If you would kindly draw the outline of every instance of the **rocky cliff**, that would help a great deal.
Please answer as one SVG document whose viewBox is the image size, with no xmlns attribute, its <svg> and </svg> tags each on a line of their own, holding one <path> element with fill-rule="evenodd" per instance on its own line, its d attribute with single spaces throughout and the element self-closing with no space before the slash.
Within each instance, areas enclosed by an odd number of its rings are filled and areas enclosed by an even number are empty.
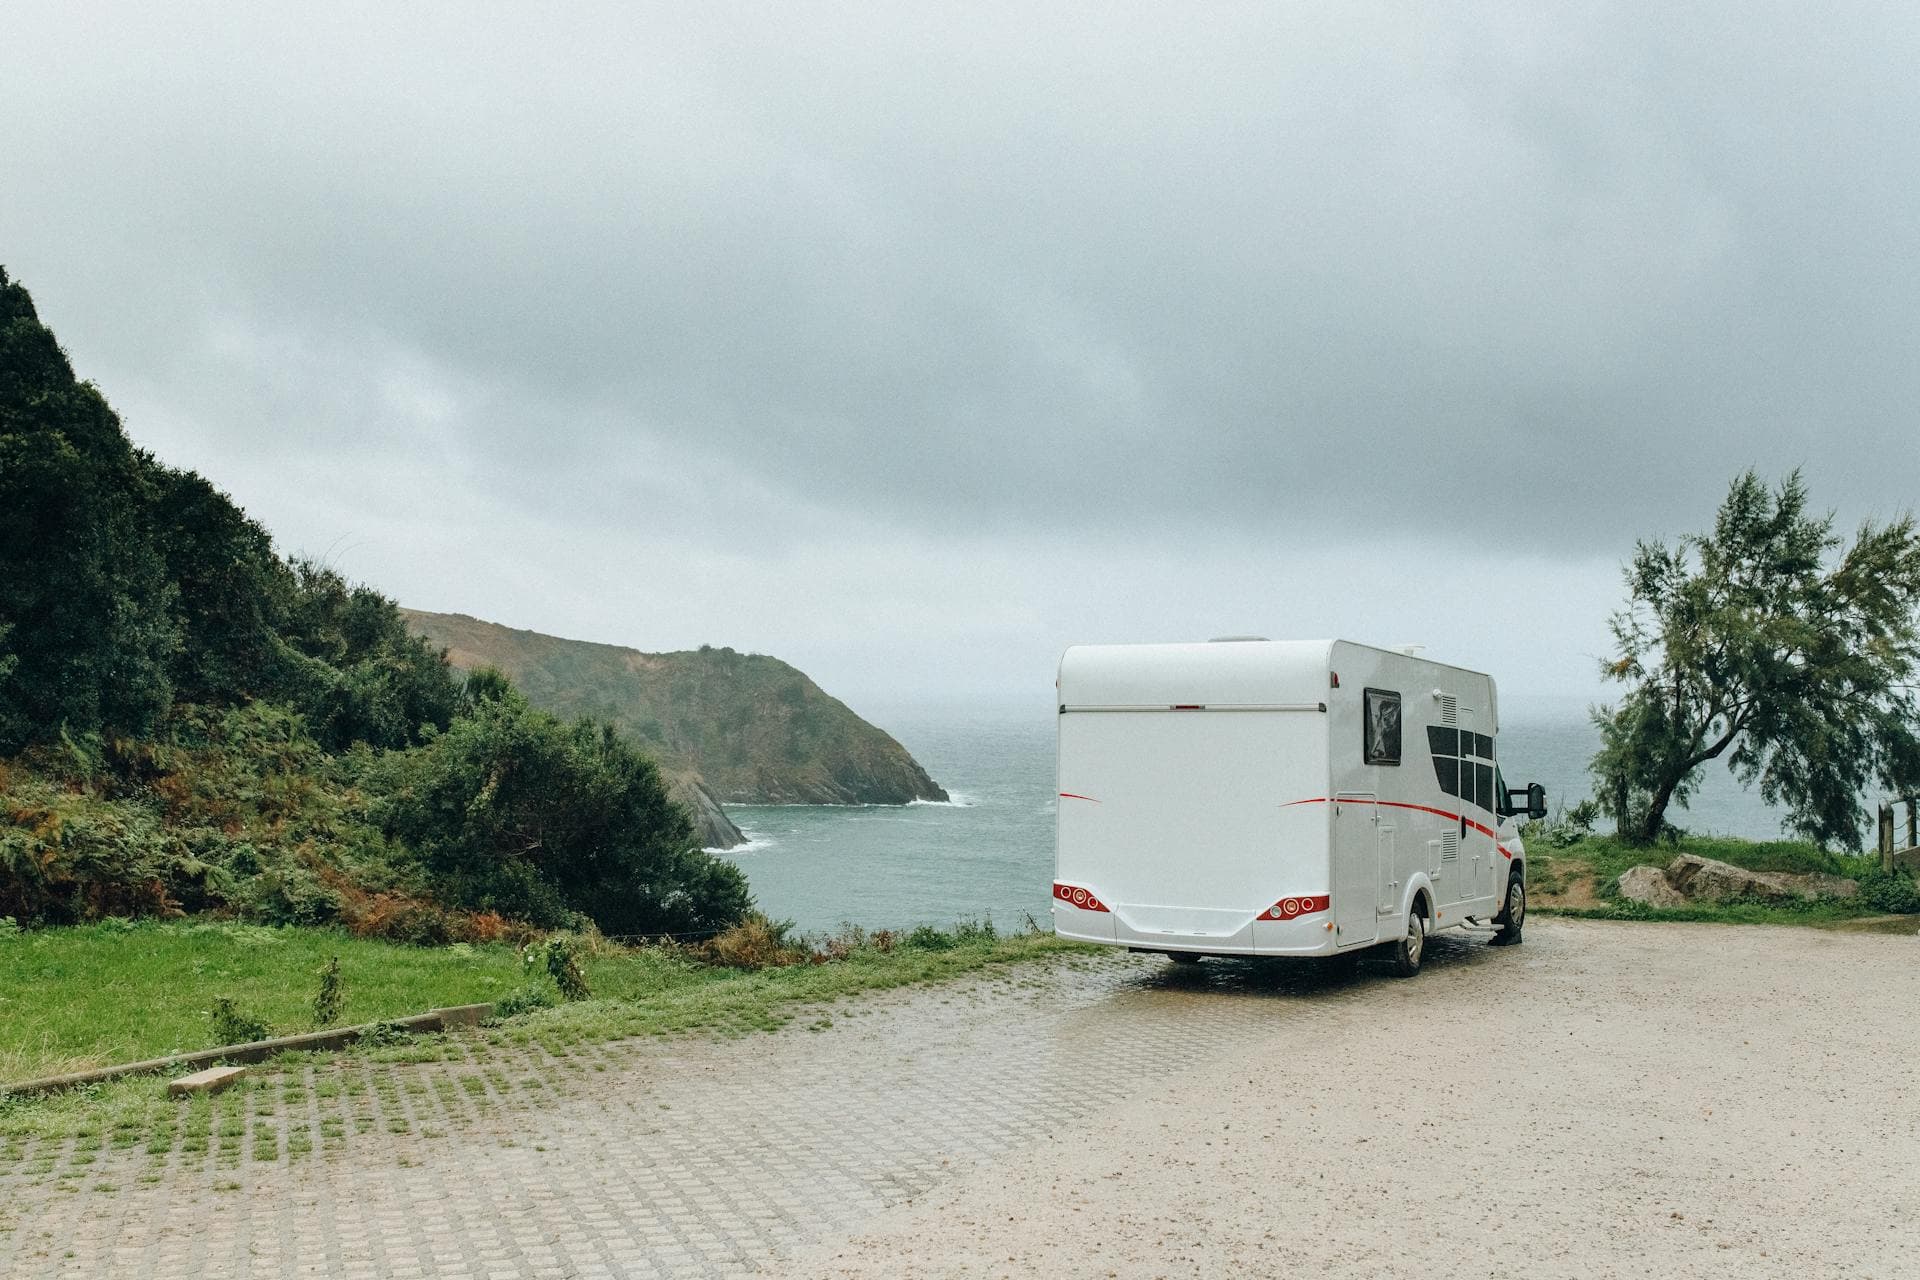
<svg viewBox="0 0 1920 1280">
<path fill-rule="evenodd" d="M 826 693 L 803 673 L 776 658 L 717 648 L 657 654 L 509 628 L 464 615 L 402 610 L 410 628 L 446 651 L 455 668 L 498 667 L 536 704 L 564 716 L 590 715 L 613 723 L 658 759 L 680 799 L 699 817 L 698 792 L 722 804 L 900 804 L 918 800 L 946 800 L 946 794 L 899 743 Z M 707 847 L 729 847 L 727 840 L 716 840 Z"/>
</svg>

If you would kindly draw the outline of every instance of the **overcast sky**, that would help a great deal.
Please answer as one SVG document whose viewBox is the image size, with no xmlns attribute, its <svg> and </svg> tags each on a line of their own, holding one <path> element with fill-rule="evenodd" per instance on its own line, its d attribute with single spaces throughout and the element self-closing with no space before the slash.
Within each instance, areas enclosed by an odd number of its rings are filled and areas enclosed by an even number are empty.
<svg viewBox="0 0 1920 1280">
<path fill-rule="evenodd" d="M 1071 642 L 1343 634 L 1493 671 L 1507 693 L 1589 698 L 1633 539 L 1701 528 L 1737 470 L 1799 467 L 1846 528 L 1920 494 L 1920 11 L 1909 5 L 1034 5 L 983 5 L 370 6 L 6 6 L 0 28 L 0 257 L 142 445 L 223 485 L 291 551 L 312 554 L 412 605 L 653 650 L 719 643 L 785 657 L 866 711 L 941 697 L 1045 705 L 1059 649 Z"/>
</svg>

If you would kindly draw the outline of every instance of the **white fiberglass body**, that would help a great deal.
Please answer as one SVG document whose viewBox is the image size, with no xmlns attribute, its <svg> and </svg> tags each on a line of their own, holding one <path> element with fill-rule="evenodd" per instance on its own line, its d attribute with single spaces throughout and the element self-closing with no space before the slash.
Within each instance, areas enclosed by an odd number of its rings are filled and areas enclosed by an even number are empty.
<svg viewBox="0 0 1920 1280">
<path fill-rule="evenodd" d="M 1238 641 L 1194 644 L 1083 646 L 1068 649 L 1060 665 L 1057 824 L 1053 925 L 1061 936 L 1149 950 L 1218 955 L 1324 955 L 1399 940 L 1411 913 L 1423 916 L 1428 932 L 1494 917 L 1517 870 L 1524 884 L 1524 853 L 1494 764 L 1498 705 L 1491 677 L 1401 653 L 1340 641 Z"/>
</svg>

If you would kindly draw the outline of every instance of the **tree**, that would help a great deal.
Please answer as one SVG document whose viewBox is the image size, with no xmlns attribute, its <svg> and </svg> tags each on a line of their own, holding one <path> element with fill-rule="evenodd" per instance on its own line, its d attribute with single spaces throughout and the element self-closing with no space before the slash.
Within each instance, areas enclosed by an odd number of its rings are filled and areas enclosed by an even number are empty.
<svg viewBox="0 0 1920 1280">
<path fill-rule="evenodd" d="M 1639 544 L 1625 571 L 1629 602 L 1610 622 L 1618 653 L 1602 667 L 1606 677 L 1630 686 L 1617 705 L 1594 710 L 1603 745 L 1590 764 L 1601 802 L 1626 840 L 1649 844 L 1669 829 L 1669 808 L 1688 803 L 1702 765 L 1724 755 L 1734 775 L 1786 810 L 1788 826 L 1819 843 L 1859 850 L 1864 814 L 1860 794 L 1874 783 L 1901 790 L 1920 782 L 1920 708 L 1913 679 L 1920 664 L 1920 540 L 1911 514 L 1885 525 L 1865 524 L 1842 555 L 1831 516 L 1812 516 L 1798 471 L 1772 491 L 1750 471 L 1734 481 L 1709 534 Z"/>
<path fill-rule="evenodd" d="M 388 753 L 384 760 L 382 818 L 387 833 L 418 850 L 437 898 L 469 909 L 492 910 L 545 925 L 562 925 L 577 911 L 611 934 L 691 933 L 717 930 L 737 922 L 753 905 L 740 869 L 697 849 L 691 821 L 669 798 L 654 764 L 607 726 L 584 719 L 568 724 L 532 707 L 499 673 L 482 670 L 470 677 L 452 725 L 417 749 Z"/>
<path fill-rule="evenodd" d="M 0 754 L 55 737 L 64 730 L 87 734 L 103 728 L 138 734 L 148 731 L 174 697 L 168 673 L 182 642 L 173 611 L 177 593 L 144 527 L 151 488 L 145 463 L 123 436 L 118 418 L 97 389 L 78 380 L 53 335 L 39 320 L 29 294 L 0 270 L 0 631 L 5 631 L 0 666 L 12 669 L 0 692 Z"/>
</svg>

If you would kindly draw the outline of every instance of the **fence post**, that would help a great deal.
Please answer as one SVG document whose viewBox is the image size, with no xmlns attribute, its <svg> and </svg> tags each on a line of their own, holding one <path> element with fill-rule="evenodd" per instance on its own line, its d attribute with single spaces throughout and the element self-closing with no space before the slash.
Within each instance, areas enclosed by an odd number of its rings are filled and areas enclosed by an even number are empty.
<svg viewBox="0 0 1920 1280">
<path fill-rule="evenodd" d="M 1881 802 L 1878 812 L 1878 845 L 1883 873 L 1891 874 L 1894 868 L 1893 848 L 1894 840 L 1894 824 L 1893 805 L 1888 802 Z"/>
</svg>

